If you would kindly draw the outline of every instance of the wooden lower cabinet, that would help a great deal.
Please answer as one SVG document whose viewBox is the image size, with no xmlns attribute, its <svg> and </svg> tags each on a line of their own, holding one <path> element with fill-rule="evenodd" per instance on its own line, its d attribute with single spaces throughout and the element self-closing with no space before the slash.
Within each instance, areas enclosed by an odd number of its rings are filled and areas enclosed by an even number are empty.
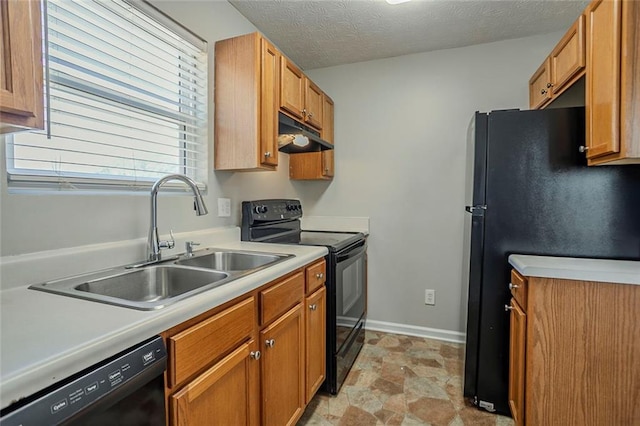
<svg viewBox="0 0 640 426">
<path fill-rule="evenodd" d="M 179 391 L 170 397 L 171 424 L 178 425 L 226 426 L 231 425 L 259 425 L 259 407 L 257 381 L 259 365 L 256 354 L 255 343 L 251 341 L 244 344 L 188 384 Z"/>
<path fill-rule="evenodd" d="M 511 299 L 510 330 L 509 358 L 510 362 L 509 379 L 509 407 L 516 426 L 520 426 L 524 424 L 524 394 L 525 372 L 525 347 L 526 325 L 526 315 L 515 299 Z"/>
<path fill-rule="evenodd" d="M 294 425 L 301 416 L 305 406 L 304 383 L 304 330 L 302 304 L 298 304 L 293 308 L 260 333 L 262 356 L 261 366 L 263 425 L 281 426 L 288 425 Z"/>
<path fill-rule="evenodd" d="M 325 350 L 326 334 L 326 289 L 324 286 L 306 298 L 305 302 L 307 315 L 305 320 L 306 334 L 306 347 L 305 351 L 306 371 L 305 402 L 309 403 L 324 381 L 326 372 L 326 354 Z"/>
<path fill-rule="evenodd" d="M 166 340 L 169 354 L 165 393 L 167 402 L 168 424 L 175 426 L 244 425 L 294 425 L 302 415 L 305 408 L 324 380 L 324 361 L 326 344 L 324 339 L 326 292 L 324 285 L 325 263 L 322 259 L 172 328 L 162 334 Z"/>
<path fill-rule="evenodd" d="M 553 278 L 525 277 L 527 286 L 526 306 L 521 307 L 515 299 L 511 301 L 510 383 L 509 396 L 512 413 L 517 425 L 608 426 L 640 425 L 640 327 L 637 316 L 640 311 L 640 286 L 636 285 L 570 280 Z"/>
</svg>

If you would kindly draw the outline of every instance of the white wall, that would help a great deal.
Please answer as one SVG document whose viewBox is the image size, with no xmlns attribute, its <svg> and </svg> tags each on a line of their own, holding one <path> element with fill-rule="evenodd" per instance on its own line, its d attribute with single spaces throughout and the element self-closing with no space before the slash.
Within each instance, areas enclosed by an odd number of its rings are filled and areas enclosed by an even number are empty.
<svg viewBox="0 0 640 426">
<path fill-rule="evenodd" d="M 148 193 L 132 195 L 81 195 L 65 192 L 41 194 L 8 194 L 6 179 L 2 178 L 0 182 L 0 255 L 5 256 L 89 244 L 145 237 L 149 228 L 150 202 Z M 250 175 L 219 172 L 210 174 L 205 201 L 210 211 L 209 215 L 198 217 L 192 212 L 192 197 L 184 195 L 161 195 L 159 199 L 159 229 L 161 233 L 189 231 L 239 223 L 239 204 L 242 198 L 236 191 L 237 183 Z M 197 34 L 209 41 L 210 98 L 209 151 L 209 169 L 213 170 L 213 62 L 214 41 L 255 31 L 255 27 L 241 15 L 227 1 L 173 1 L 157 0 L 153 4 Z M 288 164 L 285 157 L 285 167 L 277 173 L 262 173 L 260 180 L 249 177 L 245 188 L 259 187 L 269 188 L 265 196 L 281 196 L 290 186 L 286 174 Z M 217 218 L 217 197 L 232 197 L 232 218 Z M 0 151 L 0 174 L 6 175 L 4 142 Z M 259 191 L 248 191 L 255 195 Z"/>
<path fill-rule="evenodd" d="M 528 79 L 560 38 L 560 33 L 548 35 L 307 71 L 307 74 L 335 100 L 336 177 L 331 185 L 319 183 L 306 185 L 301 195 L 306 211 L 318 215 L 370 216 L 371 232 L 369 250 L 369 319 L 455 331 L 465 331 L 461 309 L 462 287 L 461 282 L 465 168 L 466 132 L 474 111 L 513 108 L 528 109 Z M 426 288 L 436 289 L 436 306 L 426 306 L 423 301 Z"/>
<path fill-rule="evenodd" d="M 474 111 L 527 106 L 527 80 L 562 34 L 543 36 L 321 69 L 306 72 L 335 100 L 336 160 L 336 178 L 331 182 L 300 182 L 288 180 L 288 157 L 281 154 L 279 171 L 245 173 L 211 172 L 206 200 L 211 214 L 197 218 L 191 210 L 192 198 L 187 196 L 164 196 L 159 201 L 159 225 L 161 233 L 188 231 L 240 223 L 239 205 L 242 200 L 278 197 L 300 197 L 307 215 L 369 216 L 372 220 L 369 250 L 369 317 L 376 320 L 458 331 L 465 330 L 460 317 L 465 142 L 467 126 Z M 0 255 L 4 256 L 88 244 L 145 237 L 149 226 L 149 198 L 146 194 L 133 196 L 54 194 L 40 195 L 8 194 L 5 179 L 0 179 Z M 209 129 L 210 169 L 213 169 L 213 45 L 216 40 L 254 31 L 255 27 L 225 1 L 170 1 L 156 0 L 154 4 L 210 42 L 210 122 Z M 217 218 L 217 197 L 232 198 L 232 218 Z M 437 306 L 427 308 L 423 302 L 425 288 L 436 288 Z M 0 162 L 4 176 L 5 153 L 2 148 Z"/>
</svg>

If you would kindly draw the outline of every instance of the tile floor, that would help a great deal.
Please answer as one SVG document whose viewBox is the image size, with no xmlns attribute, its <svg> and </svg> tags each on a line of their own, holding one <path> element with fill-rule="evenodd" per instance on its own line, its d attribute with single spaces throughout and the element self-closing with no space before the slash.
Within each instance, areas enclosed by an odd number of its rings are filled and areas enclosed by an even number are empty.
<svg viewBox="0 0 640 426">
<path fill-rule="evenodd" d="M 459 426 L 512 426 L 511 418 L 487 413 L 469 405 L 462 396 L 463 345 L 423 338 L 367 331 L 365 344 L 338 395 L 334 398 L 320 392 L 314 397 L 297 425 L 348 426 L 406 425 Z"/>
</svg>

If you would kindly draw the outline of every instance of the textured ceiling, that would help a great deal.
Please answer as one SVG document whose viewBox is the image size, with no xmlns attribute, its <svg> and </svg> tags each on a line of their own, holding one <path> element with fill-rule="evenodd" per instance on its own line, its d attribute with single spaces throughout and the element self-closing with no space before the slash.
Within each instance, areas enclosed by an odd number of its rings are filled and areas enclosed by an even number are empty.
<svg viewBox="0 0 640 426">
<path fill-rule="evenodd" d="M 228 0 L 232 5 L 251 22 L 302 69 L 312 69 L 442 49 L 458 47 L 566 30 L 586 7 L 590 1 L 551 0 L 416 0 L 397 5 L 389 5 L 383 0 Z"/>
</svg>

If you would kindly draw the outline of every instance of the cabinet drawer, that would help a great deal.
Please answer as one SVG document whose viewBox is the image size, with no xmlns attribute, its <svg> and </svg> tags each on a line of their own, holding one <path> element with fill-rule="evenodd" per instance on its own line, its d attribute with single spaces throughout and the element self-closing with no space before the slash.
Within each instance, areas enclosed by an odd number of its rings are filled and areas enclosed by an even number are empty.
<svg viewBox="0 0 640 426">
<path fill-rule="evenodd" d="M 297 303 L 301 301 L 304 295 L 304 276 L 302 272 L 299 272 L 294 275 L 267 289 L 260 292 L 260 321 L 261 325 L 267 324 L 274 319 Z"/>
<path fill-rule="evenodd" d="M 511 293 L 514 298 L 522 308 L 525 312 L 527 308 L 527 279 L 520 274 L 515 270 L 511 270 L 511 276 L 510 289 Z"/>
<path fill-rule="evenodd" d="M 174 387 L 228 352 L 240 343 L 252 335 L 255 311 L 255 299 L 251 297 L 169 338 L 168 341 L 170 362 L 169 367 L 169 386 Z"/>
<path fill-rule="evenodd" d="M 326 263 L 324 259 L 319 262 L 313 265 L 309 266 L 306 270 L 306 294 L 312 293 L 321 286 L 325 282 L 326 278 Z"/>
</svg>

